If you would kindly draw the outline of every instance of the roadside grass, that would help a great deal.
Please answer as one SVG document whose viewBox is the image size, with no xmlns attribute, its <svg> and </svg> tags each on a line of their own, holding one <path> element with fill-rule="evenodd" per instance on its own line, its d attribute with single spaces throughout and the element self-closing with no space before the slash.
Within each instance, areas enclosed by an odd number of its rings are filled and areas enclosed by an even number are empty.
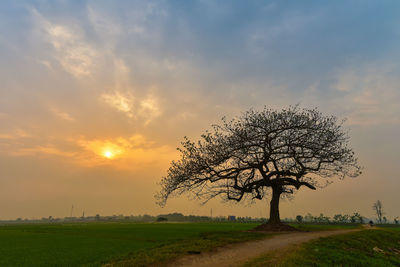
<svg viewBox="0 0 400 267">
<path fill-rule="evenodd" d="M 129 262 L 134 263 L 139 266 L 169 260 L 192 251 L 203 251 L 230 243 L 262 238 L 267 236 L 245 231 L 253 228 L 259 224 L 253 223 L 116 223 L 94 222 L 93 223 L 41 224 L 0 225 L 0 266 L 98 266 L 111 262 L 117 265 L 125 264 Z"/>
<path fill-rule="evenodd" d="M 243 265 L 244 267 L 277 266 L 373 266 L 400 266 L 400 228 L 391 229 L 363 230 L 358 232 L 322 238 L 300 245 L 292 246 L 282 251 L 275 251 L 258 258 L 250 261 Z"/>
</svg>

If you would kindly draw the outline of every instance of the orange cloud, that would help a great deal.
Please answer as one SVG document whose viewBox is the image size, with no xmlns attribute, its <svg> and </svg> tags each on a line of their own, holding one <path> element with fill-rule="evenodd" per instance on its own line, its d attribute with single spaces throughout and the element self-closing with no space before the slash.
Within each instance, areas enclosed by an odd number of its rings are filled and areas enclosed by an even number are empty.
<svg viewBox="0 0 400 267">
<path fill-rule="evenodd" d="M 100 139 L 88 140 L 83 138 L 78 140 L 78 144 L 83 148 L 89 157 L 86 159 L 85 164 L 92 166 L 101 165 L 113 165 L 114 167 L 128 169 L 141 169 L 168 164 L 176 155 L 176 150 L 166 145 L 157 145 L 142 135 L 138 134 L 127 138 L 120 137 L 112 139 Z"/>
</svg>

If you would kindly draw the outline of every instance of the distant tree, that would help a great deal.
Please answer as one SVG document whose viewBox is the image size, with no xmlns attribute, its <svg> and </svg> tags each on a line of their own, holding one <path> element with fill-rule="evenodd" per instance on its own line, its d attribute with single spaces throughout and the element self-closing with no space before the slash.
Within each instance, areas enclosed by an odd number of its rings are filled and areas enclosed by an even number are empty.
<svg viewBox="0 0 400 267">
<path fill-rule="evenodd" d="M 350 216 L 345 214 L 346 215 L 339 214 L 335 214 L 333 217 L 334 222 L 337 223 L 345 223 L 349 221 L 350 220 Z"/>
<path fill-rule="evenodd" d="M 164 217 L 158 217 L 156 221 L 159 222 L 168 221 L 168 219 Z"/>
<path fill-rule="evenodd" d="M 383 209 L 383 205 L 381 201 L 379 200 L 377 200 L 373 205 L 373 209 L 375 212 L 377 216 L 379 223 L 382 223 L 383 216 L 384 212 Z"/>
<path fill-rule="evenodd" d="M 398 217 L 395 217 L 394 220 L 395 224 L 399 224 L 399 222 Z"/>
<path fill-rule="evenodd" d="M 352 223 L 363 223 L 363 219 L 361 215 L 357 212 L 355 212 L 350 218 L 350 219 Z"/>
<path fill-rule="evenodd" d="M 333 216 L 333 220 L 335 223 L 339 223 L 341 221 L 342 215 L 340 214 L 336 214 Z"/>
<path fill-rule="evenodd" d="M 302 223 L 303 219 L 303 216 L 302 215 L 298 215 L 296 216 L 296 220 L 298 223 Z"/>
<path fill-rule="evenodd" d="M 159 205 L 164 206 L 169 196 L 180 195 L 189 191 L 193 196 L 206 202 L 212 198 L 219 196 L 226 200 L 238 201 L 262 199 L 268 195 L 270 189 L 272 189 L 272 197 L 270 203 L 269 224 L 280 224 L 279 201 L 281 197 L 290 195 L 302 187 L 307 187 L 314 190 L 319 186 L 319 181 L 334 177 L 357 177 L 361 172 L 353 151 L 348 145 L 349 137 L 342 127 L 342 123 L 332 116 L 324 116 L 315 109 L 301 109 L 296 106 L 280 111 L 276 111 L 265 108 L 261 111 L 252 110 L 245 112 L 241 116 L 230 121 L 223 119 L 221 125 L 214 125 L 213 130 L 202 135 L 200 141 L 194 143 L 185 137 L 179 150 L 181 154 L 180 160 L 172 162 L 167 175 L 161 182 L 162 189 L 157 196 Z"/>
<path fill-rule="evenodd" d="M 308 222 L 312 222 L 313 220 L 313 215 L 309 213 L 308 212 L 304 218 L 304 220 Z"/>
<path fill-rule="evenodd" d="M 384 215 L 382 219 L 383 223 L 387 223 L 387 219 Z"/>
<path fill-rule="evenodd" d="M 325 216 L 321 213 L 318 217 L 316 217 L 317 222 L 322 223 L 329 223 L 330 219 L 329 217 Z"/>
</svg>

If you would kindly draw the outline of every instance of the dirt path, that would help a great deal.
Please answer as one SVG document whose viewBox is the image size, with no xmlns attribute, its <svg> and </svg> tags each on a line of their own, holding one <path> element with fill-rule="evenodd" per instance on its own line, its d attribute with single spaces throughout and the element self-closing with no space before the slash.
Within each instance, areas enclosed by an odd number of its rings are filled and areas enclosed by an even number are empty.
<svg viewBox="0 0 400 267">
<path fill-rule="evenodd" d="M 192 255 L 183 257 L 172 263 L 168 266 L 206 267 L 208 266 L 212 267 L 216 266 L 220 267 L 227 266 L 239 266 L 248 260 L 277 249 L 281 249 L 294 244 L 298 244 L 322 237 L 359 231 L 362 229 L 347 229 L 345 230 L 339 230 L 315 232 L 298 232 L 282 234 L 271 237 L 261 240 L 235 244 L 216 249 L 215 251 L 203 253 L 199 255 Z"/>
</svg>

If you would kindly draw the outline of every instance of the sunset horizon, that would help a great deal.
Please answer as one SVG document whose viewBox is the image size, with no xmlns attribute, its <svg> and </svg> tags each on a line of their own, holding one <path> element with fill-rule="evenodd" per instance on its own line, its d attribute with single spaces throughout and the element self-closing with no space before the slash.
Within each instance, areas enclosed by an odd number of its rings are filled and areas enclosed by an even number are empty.
<svg viewBox="0 0 400 267">
<path fill-rule="evenodd" d="M 224 117 L 227 121 L 241 117 L 248 110 L 260 111 L 265 108 L 278 111 L 292 107 L 318 110 L 325 116 L 335 116 L 349 135 L 349 143 L 362 169 L 362 175 L 341 179 L 337 176 L 327 179 L 331 184 L 314 190 L 303 188 L 289 198 L 280 201 L 280 217 L 295 219 L 297 215 L 329 216 L 359 213 L 366 218 L 375 219 L 374 202 L 381 200 L 387 220 L 392 221 L 400 215 L 398 206 L 400 182 L 398 163 L 400 152 L 400 52 L 400 4 L 369 1 L 290 3 L 275 1 L 224 2 L 208 1 L 120 1 L 116 3 L 105 1 L 12 1 L 0 3 L 0 184 L 0 220 L 55 218 L 69 217 L 73 205 L 73 217 L 122 215 L 157 215 L 177 212 L 185 215 L 268 218 L 271 194 L 260 200 L 236 204 L 217 197 L 203 205 L 189 193 L 168 199 L 165 208 L 158 205 L 155 196 L 161 189 L 160 184 L 174 160 L 179 160 L 184 136 L 196 142 L 215 125 L 221 125 Z"/>
</svg>

